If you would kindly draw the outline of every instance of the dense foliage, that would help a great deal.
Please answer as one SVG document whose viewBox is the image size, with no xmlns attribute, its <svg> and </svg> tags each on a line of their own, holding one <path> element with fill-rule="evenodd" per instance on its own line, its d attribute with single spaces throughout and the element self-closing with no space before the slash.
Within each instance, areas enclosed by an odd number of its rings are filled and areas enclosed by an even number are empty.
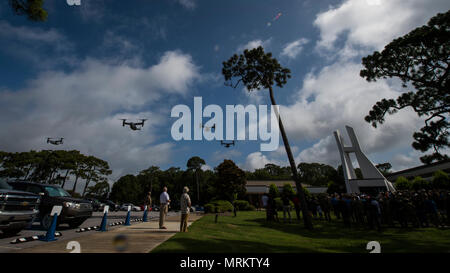
<svg viewBox="0 0 450 273">
<path fill-rule="evenodd" d="M 34 21 L 46 21 L 48 15 L 46 10 L 43 8 L 44 0 L 9 0 L 9 2 L 14 13 L 18 15 L 26 15 L 29 20 Z"/>
<path fill-rule="evenodd" d="M 84 196 L 88 192 L 92 195 L 105 195 L 105 190 L 109 191 L 109 187 L 106 186 L 107 180 L 107 176 L 112 173 L 107 162 L 93 156 L 87 156 L 75 150 L 70 151 L 60 150 L 51 150 L 33 151 L 27 152 L 20 152 L 12 153 L 0 151 L 0 177 L 6 177 L 9 179 L 19 179 L 51 184 L 57 184 L 64 187 L 69 178 L 74 178 L 74 183 L 71 191 L 74 192 L 78 183 L 80 178 L 84 180 L 85 184 L 81 195 Z M 93 188 L 88 186 L 94 184 Z M 97 187 L 97 183 L 102 183 L 98 186 Z"/>
<path fill-rule="evenodd" d="M 413 134 L 414 141 L 412 145 L 414 149 L 424 152 L 432 150 L 432 153 L 421 157 L 422 162 L 428 164 L 432 162 L 448 159 L 448 155 L 440 152 L 450 147 L 448 130 L 450 126 L 448 119 L 450 111 L 450 26 L 450 10 L 430 19 L 427 25 L 415 29 L 404 36 L 396 39 L 387 45 L 381 53 L 377 51 L 361 60 L 366 69 L 361 70 L 360 75 L 368 81 L 374 81 L 378 79 L 397 78 L 401 80 L 404 88 L 411 88 L 412 90 L 402 94 L 396 99 L 383 99 L 375 104 L 365 120 L 375 126 L 384 123 L 386 114 L 392 115 L 405 108 L 411 108 L 421 117 L 425 118 L 425 126 Z"/>
<path fill-rule="evenodd" d="M 433 189 L 440 190 L 450 190 L 450 178 L 448 174 L 441 170 L 437 170 L 430 179 L 425 179 L 420 176 L 415 177 L 409 180 L 402 176 L 398 177 L 395 182 L 395 186 L 397 190 L 416 190 L 414 191 L 423 190 L 429 190 Z"/>
<path fill-rule="evenodd" d="M 233 211 L 233 206 L 230 201 L 224 200 L 215 200 L 209 203 L 204 206 L 206 214 L 207 213 L 213 213 L 217 212 L 221 213 L 225 212 L 229 212 Z"/>
</svg>

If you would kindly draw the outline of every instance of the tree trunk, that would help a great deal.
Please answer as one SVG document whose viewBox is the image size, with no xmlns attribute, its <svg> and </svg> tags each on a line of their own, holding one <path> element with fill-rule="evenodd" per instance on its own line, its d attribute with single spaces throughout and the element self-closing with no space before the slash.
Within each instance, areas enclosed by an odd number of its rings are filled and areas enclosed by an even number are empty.
<svg viewBox="0 0 450 273">
<path fill-rule="evenodd" d="M 94 166 L 92 169 L 91 167 L 91 171 L 90 169 L 91 173 L 90 176 L 86 179 L 86 183 L 84 188 L 82 196 L 84 197 L 85 193 L 87 189 L 91 179 L 93 175 L 92 172 L 95 172 L 96 168 Z"/>
<path fill-rule="evenodd" d="M 83 190 L 82 197 L 84 197 L 88 186 L 90 182 L 90 178 L 86 180 L 86 182 L 85 186 Z"/>
<path fill-rule="evenodd" d="M 65 183 L 69 172 L 69 168 L 66 172 L 66 175 L 65 176 L 61 187 L 64 189 Z"/>
<path fill-rule="evenodd" d="M 72 194 L 75 193 L 76 185 L 77 185 L 77 181 L 79 177 L 77 174 L 76 177 L 73 187 L 72 192 Z"/>
<path fill-rule="evenodd" d="M 30 166 L 27 170 L 27 172 L 24 178 L 24 180 L 28 180 L 27 179 L 31 170 L 31 168 Z"/>
<path fill-rule="evenodd" d="M 197 205 L 199 205 L 199 185 L 198 176 L 198 172 L 196 169 L 195 173 L 197 186 Z"/>
<path fill-rule="evenodd" d="M 304 192 L 297 172 L 297 168 L 295 162 L 288 140 L 287 136 L 285 132 L 281 117 L 277 109 L 274 107 L 276 114 L 278 117 L 278 121 L 279 127 L 282 137 L 285 148 L 289 161 L 292 173 L 294 179 L 301 204 L 302 208 L 303 220 L 304 218 L 304 224 L 307 229 L 312 230 L 313 228 L 312 220 L 308 212 L 307 204 Z M 272 105 L 277 105 L 274 96 L 272 87 L 269 87 L 270 97 Z"/>
<path fill-rule="evenodd" d="M 54 168 L 51 172 L 47 183 L 50 184 L 51 184 L 51 182 L 53 179 L 53 177 L 55 173 L 55 169 Z"/>
</svg>

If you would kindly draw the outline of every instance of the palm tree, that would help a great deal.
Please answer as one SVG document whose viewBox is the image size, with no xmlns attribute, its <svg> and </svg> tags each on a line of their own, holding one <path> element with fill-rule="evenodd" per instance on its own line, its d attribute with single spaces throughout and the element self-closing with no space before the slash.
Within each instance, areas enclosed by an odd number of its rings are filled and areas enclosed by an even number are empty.
<svg viewBox="0 0 450 273">
<path fill-rule="evenodd" d="M 277 106 L 274 96 L 273 87 L 274 84 L 281 88 L 287 83 L 287 79 L 291 77 L 289 69 L 281 67 L 277 60 L 273 58 L 271 53 L 265 53 L 261 46 L 251 50 L 246 49 L 241 55 L 234 54 L 229 60 L 223 63 L 222 73 L 225 78 L 225 85 L 235 88 L 242 82 L 250 93 L 251 90 L 269 89 L 270 99 L 273 106 Z M 312 220 L 307 210 L 307 205 L 305 195 L 297 171 L 296 165 L 281 118 L 277 107 L 273 107 L 278 120 L 279 127 L 292 172 L 293 178 L 296 184 L 297 192 L 301 201 L 304 224 L 307 229 L 313 229 Z M 233 79 L 238 79 L 234 83 Z"/>
</svg>

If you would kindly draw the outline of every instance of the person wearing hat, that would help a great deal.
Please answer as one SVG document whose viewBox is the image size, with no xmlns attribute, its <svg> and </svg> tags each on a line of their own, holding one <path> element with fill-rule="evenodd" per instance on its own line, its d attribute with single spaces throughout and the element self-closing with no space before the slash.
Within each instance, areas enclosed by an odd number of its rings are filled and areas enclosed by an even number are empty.
<svg viewBox="0 0 450 273">
<path fill-rule="evenodd" d="M 183 189 L 183 193 L 180 199 L 181 220 L 180 227 L 180 232 L 187 232 L 187 230 L 188 218 L 191 206 L 191 202 L 190 198 L 188 194 L 189 190 L 189 188 L 185 186 Z"/>
</svg>

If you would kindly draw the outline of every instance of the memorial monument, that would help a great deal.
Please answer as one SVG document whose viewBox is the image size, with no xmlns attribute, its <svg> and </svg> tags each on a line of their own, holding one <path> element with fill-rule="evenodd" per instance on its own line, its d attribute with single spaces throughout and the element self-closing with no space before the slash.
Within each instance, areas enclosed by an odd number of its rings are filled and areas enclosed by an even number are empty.
<svg viewBox="0 0 450 273">
<path fill-rule="evenodd" d="M 341 158 L 347 193 L 371 193 L 371 194 L 382 191 L 395 191 L 395 189 L 390 181 L 387 180 L 383 175 L 367 157 L 362 151 L 353 128 L 349 126 L 345 126 L 352 145 L 348 147 L 344 146 L 344 143 L 339 131 L 337 129 L 334 133 Z M 364 179 L 358 179 L 354 168 L 350 158 L 350 153 L 354 153 L 360 168 L 363 178 Z"/>
</svg>

